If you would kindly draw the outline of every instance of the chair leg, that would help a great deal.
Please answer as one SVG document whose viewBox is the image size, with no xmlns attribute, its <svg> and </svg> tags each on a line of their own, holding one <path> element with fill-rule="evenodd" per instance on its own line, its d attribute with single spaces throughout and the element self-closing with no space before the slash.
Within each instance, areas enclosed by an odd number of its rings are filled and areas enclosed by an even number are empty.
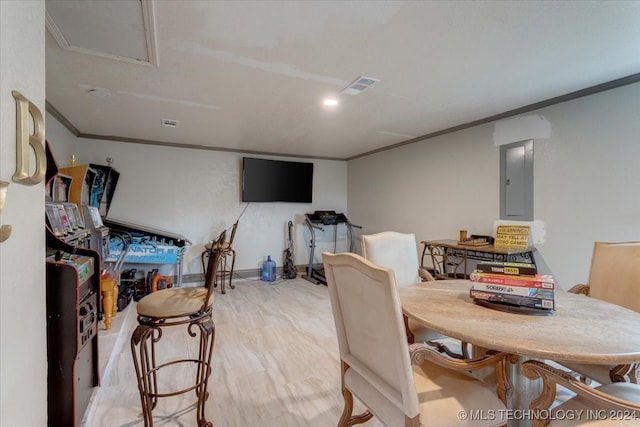
<svg viewBox="0 0 640 427">
<path fill-rule="evenodd" d="M 139 325 L 135 330 L 131 339 L 131 347 L 140 395 L 144 427 L 153 427 L 153 418 L 152 411 L 155 407 L 159 397 L 168 397 L 188 391 L 195 390 L 197 401 L 196 409 L 197 427 L 213 427 L 212 423 L 205 419 L 205 404 L 209 396 L 208 389 L 208 383 L 212 371 L 211 362 L 215 337 L 215 326 L 210 313 L 193 321 L 188 326 L 188 334 L 192 337 L 196 337 L 198 330 L 200 334 L 196 376 L 196 385 L 181 391 L 160 394 L 158 390 L 157 373 L 163 366 L 167 366 L 177 362 L 184 362 L 192 360 L 181 360 L 158 366 L 156 364 L 155 343 L 162 337 L 162 332 L 159 327 L 154 327 L 146 325 Z"/>
<path fill-rule="evenodd" d="M 227 254 L 227 255 L 231 256 L 231 268 L 229 274 L 229 286 L 231 289 L 235 289 L 235 285 L 232 284 L 232 280 L 235 262 L 235 251 L 231 248 Z"/>
<path fill-rule="evenodd" d="M 372 418 L 373 414 L 368 410 L 361 414 L 356 415 L 352 415 L 353 411 L 353 395 L 344 385 L 344 374 L 349 367 L 346 363 L 342 362 L 342 392 L 345 404 L 341 417 L 338 423 L 338 427 L 347 427 L 366 422 Z"/>
<path fill-rule="evenodd" d="M 200 330 L 199 363 L 196 376 L 196 380 L 198 385 L 195 390 L 198 399 L 197 406 L 197 423 L 198 427 L 213 427 L 212 423 L 207 421 L 205 417 L 205 404 L 209 396 L 207 389 L 208 383 L 211 373 L 211 360 L 213 352 L 213 348 L 215 339 L 215 324 L 210 316 L 197 323 Z"/>
<path fill-rule="evenodd" d="M 219 278 L 220 284 L 221 293 L 224 294 L 226 293 L 225 287 L 226 281 L 225 273 L 226 271 L 226 257 L 223 255 L 221 255 L 218 270 L 216 276 L 216 282 L 217 282 Z"/>
<path fill-rule="evenodd" d="M 420 421 L 420 415 L 416 415 L 418 416 L 411 418 L 407 418 L 409 417 L 405 416 L 405 427 L 419 427 L 421 426 Z"/>
<path fill-rule="evenodd" d="M 153 421 L 152 411 L 155 407 L 157 403 L 157 389 L 158 391 L 156 371 L 155 343 L 161 335 L 160 330 L 144 325 L 139 325 L 135 330 L 131 339 L 131 348 L 136 374 L 141 401 L 142 413 L 145 427 L 153 427 Z"/>
</svg>

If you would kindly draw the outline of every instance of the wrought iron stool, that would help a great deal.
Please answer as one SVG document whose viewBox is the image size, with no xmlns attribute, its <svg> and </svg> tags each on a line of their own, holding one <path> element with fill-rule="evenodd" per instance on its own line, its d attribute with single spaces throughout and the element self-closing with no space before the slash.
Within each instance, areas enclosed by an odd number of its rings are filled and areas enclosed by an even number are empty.
<svg viewBox="0 0 640 427">
<path fill-rule="evenodd" d="M 205 244 L 205 248 L 201 255 L 201 259 L 203 270 L 206 276 L 207 270 L 206 263 L 206 259 L 211 256 L 212 252 L 220 251 L 221 253 L 220 267 L 218 269 L 214 284 L 215 288 L 219 282 L 222 285 L 220 289 L 222 294 L 226 294 L 225 287 L 226 281 L 228 276 L 229 286 L 232 289 L 236 288 L 232 283 L 236 252 L 233 248 L 233 243 L 238 225 L 239 221 L 238 218 L 231 228 L 231 232 L 229 240 L 225 242 L 213 241 L 211 243 Z M 229 269 L 228 267 L 228 258 L 231 257 L 231 264 Z"/>
<path fill-rule="evenodd" d="M 215 327 L 212 317 L 212 308 L 214 300 L 213 285 L 220 260 L 220 253 L 215 251 L 208 261 L 204 287 L 170 288 L 150 293 L 137 303 L 138 325 L 131 338 L 131 347 L 139 389 L 145 427 L 153 427 L 152 411 L 155 407 L 159 398 L 174 396 L 195 390 L 197 401 L 196 417 L 198 427 L 212 427 L 212 423 L 205 420 L 205 403 L 208 397 L 207 385 L 211 372 L 211 359 L 214 345 Z M 198 357 L 174 360 L 157 366 L 156 359 L 156 345 L 162 336 L 162 328 L 187 324 L 187 333 L 192 337 L 200 336 Z M 177 364 L 194 364 L 196 368 L 196 383 L 179 391 L 161 392 L 158 388 L 158 377 L 160 369 Z M 217 241 L 224 242 L 227 231 L 223 231 Z"/>
</svg>

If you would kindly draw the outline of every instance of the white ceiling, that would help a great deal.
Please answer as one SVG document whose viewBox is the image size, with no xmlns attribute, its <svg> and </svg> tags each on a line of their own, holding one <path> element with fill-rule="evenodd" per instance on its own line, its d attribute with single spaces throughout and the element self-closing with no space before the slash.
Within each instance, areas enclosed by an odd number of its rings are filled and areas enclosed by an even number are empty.
<svg viewBox="0 0 640 427">
<path fill-rule="evenodd" d="M 46 44 L 47 108 L 78 136 L 295 156 L 346 159 L 505 113 L 619 79 L 626 83 L 640 80 L 640 1 L 228 1 L 75 1 L 47 0 L 48 28 Z M 341 90 L 361 75 L 381 80 L 357 96 L 341 94 Z M 330 109 L 321 103 L 326 96 L 337 97 L 339 105 Z M 161 126 L 164 118 L 178 121 L 176 128 Z"/>
</svg>

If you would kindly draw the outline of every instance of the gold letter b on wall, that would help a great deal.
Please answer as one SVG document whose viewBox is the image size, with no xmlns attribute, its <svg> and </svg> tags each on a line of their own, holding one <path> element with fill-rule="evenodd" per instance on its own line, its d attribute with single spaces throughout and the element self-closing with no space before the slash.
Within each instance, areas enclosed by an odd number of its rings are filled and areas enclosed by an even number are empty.
<svg viewBox="0 0 640 427">
<path fill-rule="evenodd" d="M 13 180 L 20 183 L 28 185 L 33 185 L 40 182 L 44 179 L 46 171 L 46 155 L 44 147 L 44 123 L 42 114 L 38 108 L 17 91 L 12 91 L 12 95 L 16 101 L 16 171 L 13 176 Z M 34 150 L 36 164 L 33 175 L 29 176 L 29 146 Z M 30 128 L 29 114 L 31 114 L 33 121 L 33 134 L 29 134 Z"/>
</svg>

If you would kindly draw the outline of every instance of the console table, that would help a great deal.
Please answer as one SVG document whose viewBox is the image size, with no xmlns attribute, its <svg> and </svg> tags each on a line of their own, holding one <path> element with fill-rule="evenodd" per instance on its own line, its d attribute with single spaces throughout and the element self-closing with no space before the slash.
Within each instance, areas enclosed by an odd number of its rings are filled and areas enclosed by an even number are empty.
<svg viewBox="0 0 640 427">
<path fill-rule="evenodd" d="M 421 261 L 421 267 L 429 269 L 424 263 L 426 257 L 430 257 L 436 278 L 442 279 L 453 278 L 468 278 L 468 260 L 487 261 L 514 262 L 523 262 L 530 263 L 535 265 L 534 251 L 534 247 L 521 248 L 498 247 L 489 244 L 485 245 L 466 245 L 452 239 L 450 240 L 432 240 L 420 241 L 424 246 Z M 461 273 L 457 270 L 462 266 L 463 270 Z M 446 270 L 448 266 L 450 271 Z"/>
</svg>

